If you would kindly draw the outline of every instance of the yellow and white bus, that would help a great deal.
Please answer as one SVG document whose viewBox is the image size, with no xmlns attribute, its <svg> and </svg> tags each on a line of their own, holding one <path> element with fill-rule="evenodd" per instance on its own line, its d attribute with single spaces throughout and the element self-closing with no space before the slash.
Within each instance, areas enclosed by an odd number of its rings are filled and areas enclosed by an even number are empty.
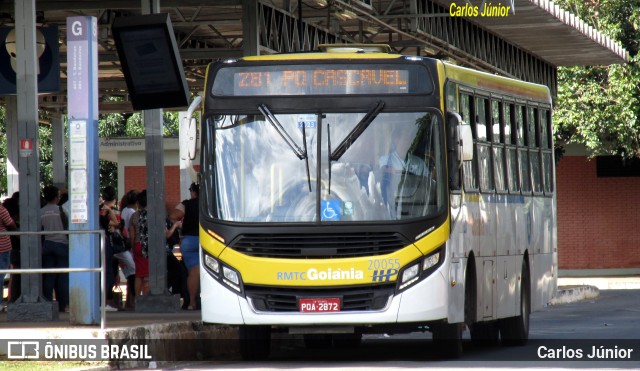
<svg viewBox="0 0 640 371">
<path fill-rule="evenodd" d="M 201 301 L 203 322 L 239 325 L 241 354 L 248 359 L 267 358 L 272 330 L 304 335 L 307 346 L 356 345 L 366 333 L 431 331 L 439 354 L 457 358 L 462 350 L 462 332 L 469 328 L 471 340 L 523 344 L 528 338 L 530 312 L 545 305 L 556 291 L 556 206 L 550 94 L 547 87 L 500 77 L 427 58 L 391 54 L 385 45 L 323 45 L 320 52 L 249 57 L 213 63 L 208 68 L 201 135 L 200 188 Z"/>
</svg>

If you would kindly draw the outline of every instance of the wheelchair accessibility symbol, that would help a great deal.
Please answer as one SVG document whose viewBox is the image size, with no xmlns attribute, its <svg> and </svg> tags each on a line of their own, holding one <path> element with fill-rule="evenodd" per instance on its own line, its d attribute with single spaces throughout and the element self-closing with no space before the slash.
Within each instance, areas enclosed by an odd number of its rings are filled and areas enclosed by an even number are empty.
<svg viewBox="0 0 640 371">
<path fill-rule="evenodd" d="M 340 214 L 341 210 L 341 200 L 321 200 L 321 221 L 339 221 L 341 216 Z"/>
</svg>

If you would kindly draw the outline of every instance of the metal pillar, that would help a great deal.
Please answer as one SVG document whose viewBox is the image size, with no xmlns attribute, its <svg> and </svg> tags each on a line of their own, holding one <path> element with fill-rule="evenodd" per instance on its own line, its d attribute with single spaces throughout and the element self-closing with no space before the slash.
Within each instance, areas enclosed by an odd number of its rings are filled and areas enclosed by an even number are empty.
<svg viewBox="0 0 640 371">
<path fill-rule="evenodd" d="M 69 190 L 70 204 L 70 231 L 99 230 L 98 215 L 98 191 L 99 185 L 98 162 L 98 77 L 97 36 L 92 32 L 98 23 L 95 17 L 80 16 L 67 18 L 67 60 L 68 78 L 67 82 L 69 134 L 69 172 L 71 181 Z M 84 273 L 71 273 L 69 277 L 70 289 L 70 322 L 76 324 L 99 324 L 100 287 L 101 281 L 96 273 Z M 69 236 L 69 262 L 71 268 L 97 268 L 100 263 L 99 237 L 92 234 L 74 234 Z M 58 142 L 59 147 L 64 146 Z"/>
<path fill-rule="evenodd" d="M 17 104 L 17 96 L 5 96 L 6 110 L 6 123 L 7 163 L 7 185 L 8 195 L 10 196 L 19 190 L 18 156 L 18 147 L 19 142 L 18 135 Z"/>
<path fill-rule="evenodd" d="M 172 296 L 167 289 L 167 276 L 165 222 L 166 215 L 165 204 L 165 187 L 163 135 L 162 131 L 163 125 L 162 108 L 142 111 L 145 133 L 145 149 L 147 172 L 147 198 L 148 226 L 149 234 L 148 238 L 149 280 L 149 290 L 148 295 L 136 296 L 135 307 L 136 312 L 176 312 L 180 310 L 180 299 L 178 295 Z M 158 13 L 160 9 L 160 0 L 141 0 L 142 14 Z"/>
<path fill-rule="evenodd" d="M 53 172 L 52 176 L 53 184 L 60 189 L 66 188 L 66 180 L 65 153 L 64 121 L 61 114 L 55 114 L 51 122 L 52 130 L 52 150 Z"/>
<path fill-rule="evenodd" d="M 15 0 L 15 16 L 17 63 L 16 81 L 17 87 L 17 133 L 19 140 L 29 141 L 29 146 L 32 150 L 29 156 L 18 158 L 20 193 L 20 225 L 22 231 L 41 231 L 40 208 L 40 183 L 38 117 L 37 80 L 37 68 L 38 58 L 36 54 L 35 5 L 35 0 Z M 58 306 L 42 297 L 41 275 L 31 274 L 22 276 L 21 285 L 21 297 L 14 303 L 8 305 L 8 321 L 49 321 L 58 319 Z M 41 268 L 41 250 L 40 235 L 21 235 L 21 268 Z"/>
<path fill-rule="evenodd" d="M 243 0 L 242 5 L 243 16 L 242 20 L 243 24 L 243 56 L 253 56 L 260 55 L 259 40 L 258 23 L 257 2 L 252 0 Z"/>
</svg>

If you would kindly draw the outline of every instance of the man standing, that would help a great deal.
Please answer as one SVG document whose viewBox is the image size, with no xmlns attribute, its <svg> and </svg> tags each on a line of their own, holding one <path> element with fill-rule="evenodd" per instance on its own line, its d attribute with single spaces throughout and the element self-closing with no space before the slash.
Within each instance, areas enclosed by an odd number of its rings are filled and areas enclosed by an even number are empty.
<svg viewBox="0 0 640 371">
<path fill-rule="evenodd" d="M 42 268 L 69 268 L 69 253 L 68 238 L 66 234 L 45 234 L 42 250 Z M 41 210 L 41 222 L 43 231 L 64 231 L 69 225 L 64 223 L 67 218 L 62 209 L 58 204 L 60 196 L 58 188 L 52 185 L 44 188 L 43 193 L 46 204 Z M 55 290 L 56 297 L 59 307 L 59 311 L 68 311 L 69 297 L 69 273 L 52 273 L 43 275 L 43 296 L 49 300 L 53 300 L 53 291 Z"/>
</svg>

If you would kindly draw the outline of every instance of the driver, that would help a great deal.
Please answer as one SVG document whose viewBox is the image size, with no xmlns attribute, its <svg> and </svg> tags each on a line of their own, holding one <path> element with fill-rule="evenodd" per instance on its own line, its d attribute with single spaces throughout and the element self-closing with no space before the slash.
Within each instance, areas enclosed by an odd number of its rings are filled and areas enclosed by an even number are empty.
<svg viewBox="0 0 640 371">
<path fill-rule="evenodd" d="M 412 144 L 416 142 L 418 138 L 399 128 L 393 131 L 391 142 L 391 146 L 388 153 L 380 157 L 379 164 L 382 170 L 387 173 L 408 172 L 415 175 L 424 176 L 428 176 L 429 172 L 424 160 L 419 157 L 412 154 L 416 150 L 411 148 Z"/>
<path fill-rule="evenodd" d="M 430 177 L 431 173 L 428 168 L 423 159 L 413 154 L 422 150 L 418 147 L 422 141 L 411 132 L 405 128 L 398 127 L 393 132 L 391 139 L 391 145 L 387 154 L 380 157 L 378 162 L 380 167 L 382 177 L 381 186 L 381 190 L 383 202 L 390 207 L 392 214 L 395 214 L 395 201 L 398 190 L 398 186 L 404 176 L 408 174 L 420 177 Z"/>
</svg>

